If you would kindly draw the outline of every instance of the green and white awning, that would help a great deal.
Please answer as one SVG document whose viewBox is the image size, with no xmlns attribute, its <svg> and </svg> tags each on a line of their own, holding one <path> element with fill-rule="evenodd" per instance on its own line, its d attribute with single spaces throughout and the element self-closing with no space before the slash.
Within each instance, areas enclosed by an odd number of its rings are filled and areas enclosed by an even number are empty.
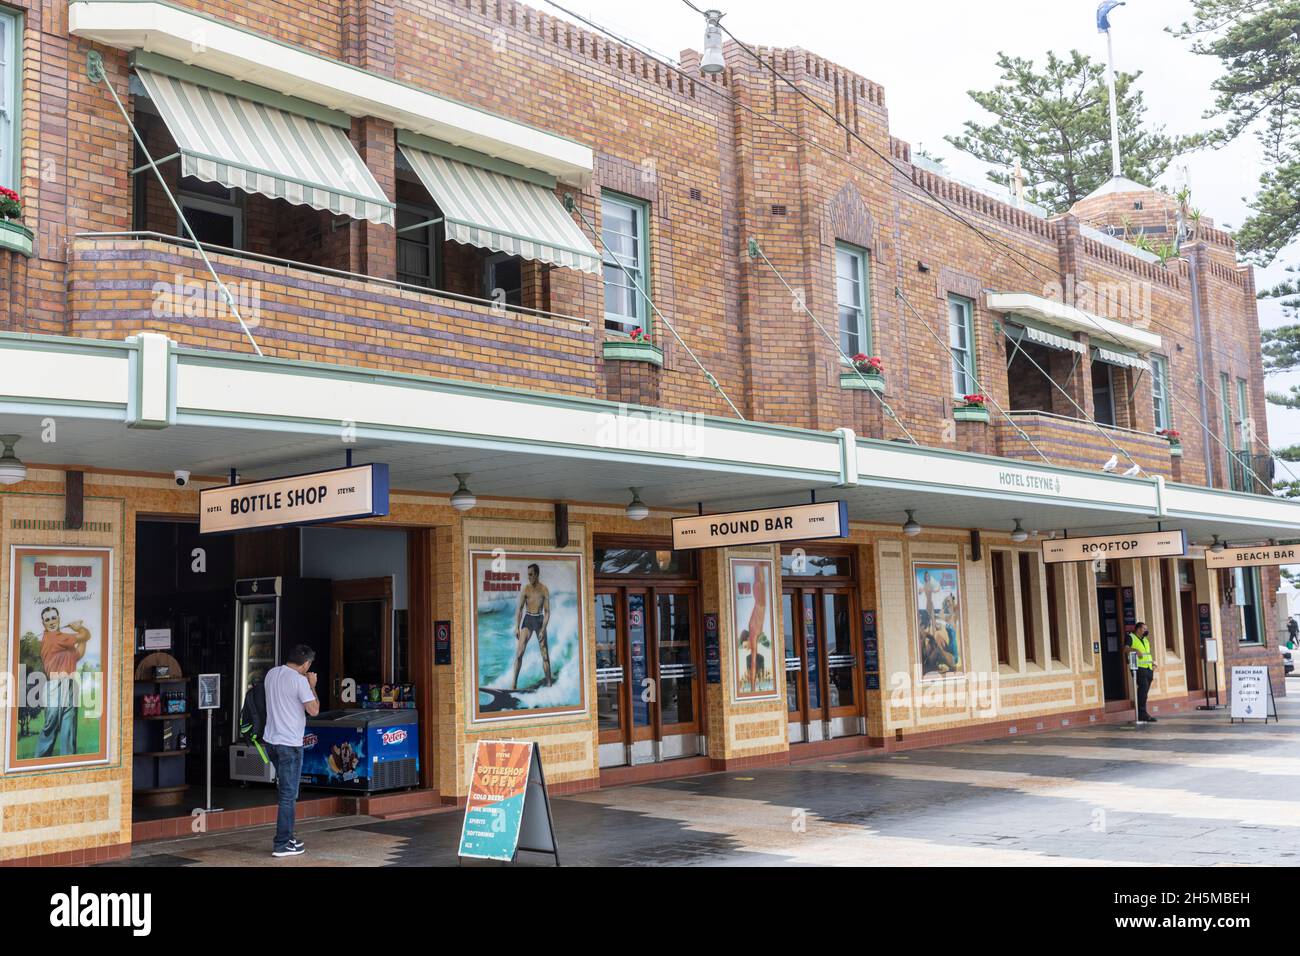
<svg viewBox="0 0 1300 956">
<path fill-rule="evenodd" d="M 1099 347 L 1095 348 L 1095 360 L 1113 365 L 1131 368 L 1146 372 L 1150 372 L 1150 362 L 1133 353 Z"/>
<path fill-rule="evenodd" d="M 1081 354 L 1086 354 L 1087 349 L 1086 345 L 1064 334 L 1024 321 L 1022 339 L 1049 348 Z"/>
<path fill-rule="evenodd" d="M 182 174 L 297 204 L 386 225 L 394 225 L 394 209 L 341 127 L 154 71 L 137 67 L 136 73 L 163 118 L 181 153 Z"/>
<path fill-rule="evenodd" d="M 536 183 L 404 144 L 400 145 L 402 153 L 441 210 L 447 238 L 462 243 L 596 274 L 602 269 L 600 256 L 550 189 Z"/>
</svg>

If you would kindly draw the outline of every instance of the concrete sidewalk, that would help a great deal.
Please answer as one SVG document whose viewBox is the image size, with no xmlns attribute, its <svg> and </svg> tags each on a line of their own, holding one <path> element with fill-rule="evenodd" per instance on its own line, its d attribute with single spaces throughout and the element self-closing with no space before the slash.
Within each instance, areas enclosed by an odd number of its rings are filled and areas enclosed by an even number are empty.
<svg viewBox="0 0 1300 956">
<path fill-rule="evenodd" d="M 836 758 L 776 768 L 710 774 L 668 782 L 607 789 L 551 800 L 562 864 L 568 865 L 640 866 L 721 865 L 1292 865 L 1300 859 L 1300 678 L 1291 678 L 1289 697 L 1278 700 L 1281 723 L 1229 725 L 1226 709 L 1163 719 L 1153 726 L 1103 725 L 894 754 Z M 387 821 L 353 817 L 311 822 L 298 830 L 308 849 L 303 857 L 275 861 L 270 855 L 270 827 L 139 845 L 124 866 L 455 866 L 461 810 Z M 520 865 L 553 865 L 550 857 L 521 854 Z"/>
</svg>

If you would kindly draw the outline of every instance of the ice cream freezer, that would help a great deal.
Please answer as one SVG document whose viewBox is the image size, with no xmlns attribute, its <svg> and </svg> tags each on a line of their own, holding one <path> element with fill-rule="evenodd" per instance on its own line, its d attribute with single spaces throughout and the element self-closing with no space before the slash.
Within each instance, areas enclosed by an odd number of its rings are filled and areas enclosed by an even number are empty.
<svg viewBox="0 0 1300 956">
<path fill-rule="evenodd" d="M 311 787 L 367 793 L 419 786 L 419 763 L 418 716 L 414 710 L 377 710 L 349 709 L 327 711 L 307 719 L 304 737 L 302 784 Z"/>
</svg>

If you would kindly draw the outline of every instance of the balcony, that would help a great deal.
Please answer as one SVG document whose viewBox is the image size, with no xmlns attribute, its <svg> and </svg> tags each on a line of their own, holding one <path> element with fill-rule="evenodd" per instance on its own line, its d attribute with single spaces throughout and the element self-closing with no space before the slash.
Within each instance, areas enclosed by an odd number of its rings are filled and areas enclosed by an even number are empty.
<svg viewBox="0 0 1300 956">
<path fill-rule="evenodd" d="M 1229 452 L 1228 471 L 1229 488 L 1234 491 L 1265 495 L 1273 495 L 1272 485 L 1275 475 L 1275 462 L 1271 454 L 1253 454 L 1249 452 Z"/>
<path fill-rule="evenodd" d="M 1096 425 L 1088 421 L 1042 411 L 1012 411 L 1008 413 L 1015 426 L 1001 415 L 994 419 L 996 454 L 1038 461 L 1040 457 L 1016 429 L 1020 429 L 1054 464 L 1097 471 L 1114 454 L 1120 458 L 1118 472 L 1124 472 L 1135 460 L 1148 475 L 1173 476 L 1168 441 L 1157 435 L 1114 426 Z M 1116 445 L 1124 452 L 1117 452 Z"/>
<path fill-rule="evenodd" d="M 598 343 L 604 336 L 598 320 L 529 309 L 240 251 L 204 245 L 213 266 L 225 282 L 260 348 L 267 357 L 365 367 L 574 395 L 602 397 L 606 388 L 597 363 Z M 68 332 L 73 335 L 118 340 L 141 330 L 161 331 L 182 346 L 248 352 L 252 348 L 192 244 L 153 232 L 79 236 L 70 243 L 68 277 Z"/>
</svg>

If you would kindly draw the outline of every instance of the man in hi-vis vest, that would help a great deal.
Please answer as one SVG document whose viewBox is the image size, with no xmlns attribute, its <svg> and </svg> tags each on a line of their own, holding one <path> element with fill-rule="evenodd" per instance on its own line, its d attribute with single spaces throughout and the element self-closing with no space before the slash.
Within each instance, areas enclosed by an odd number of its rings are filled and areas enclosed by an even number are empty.
<svg viewBox="0 0 1300 956">
<path fill-rule="evenodd" d="M 1139 722 L 1156 722 L 1156 718 L 1149 715 L 1147 709 L 1148 694 L 1153 680 L 1154 662 L 1148 627 L 1142 622 L 1137 622 L 1128 635 L 1129 645 L 1137 654 L 1136 682 L 1137 686 L 1137 718 Z"/>
</svg>

